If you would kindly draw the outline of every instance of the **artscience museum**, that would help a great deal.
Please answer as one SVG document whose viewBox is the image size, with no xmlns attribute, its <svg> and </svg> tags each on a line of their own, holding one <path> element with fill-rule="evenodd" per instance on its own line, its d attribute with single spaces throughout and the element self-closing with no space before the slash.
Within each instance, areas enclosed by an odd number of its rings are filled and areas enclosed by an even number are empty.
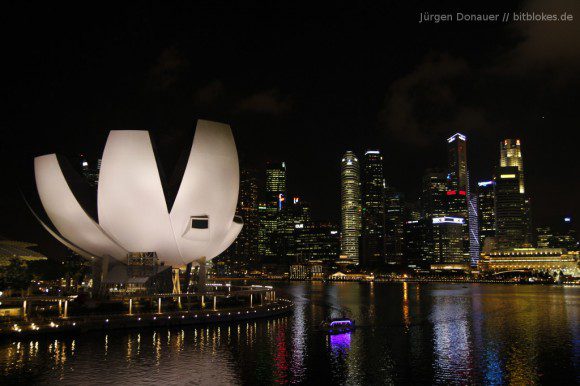
<svg viewBox="0 0 580 386">
<path fill-rule="evenodd" d="M 176 169 L 175 187 L 168 186 L 163 179 L 149 131 L 115 130 L 110 132 L 103 152 L 97 189 L 92 189 L 63 157 L 51 154 L 36 157 L 34 161 L 35 180 L 39 197 L 49 221 L 45 221 L 35 213 L 44 228 L 63 244 L 78 254 L 94 262 L 93 266 L 100 266 L 103 281 L 118 276 L 115 280 L 128 282 L 135 277 L 148 278 L 149 274 L 143 273 L 142 266 L 182 268 L 199 265 L 205 268 L 205 262 L 218 255 L 231 245 L 243 227 L 242 219 L 235 215 L 239 185 L 239 170 L 237 150 L 229 125 L 199 119 L 188 155 Z"/>
</svg>

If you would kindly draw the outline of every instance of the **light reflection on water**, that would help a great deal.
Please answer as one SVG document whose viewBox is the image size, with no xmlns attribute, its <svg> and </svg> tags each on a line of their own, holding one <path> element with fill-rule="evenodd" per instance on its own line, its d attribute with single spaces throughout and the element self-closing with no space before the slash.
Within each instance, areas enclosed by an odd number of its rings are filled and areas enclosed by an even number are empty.
<svg viewBox="0 0 580 386">
<path fill-rule="evenodd" d="M 542 383 L 565 384 L 579 383 L 580 333 L 578 325 L 580 301 L 580 289 L 544 286 L 410 284 L 322 283 L 293 283 L 282 285 L 288 296 L 294 297 L 295 309 L 291 315 L 272 319 L 217 326 L 99 332 L 0 343 L 0 385 L 23 381 L 47 384 L 92 384 L 105 382 L 113 384 L 286 384 L 290 383 L 351 384 L 419 383 L 434 384 L 529 384 Z M 327 317 L 340 317 L 346 315 L 356 320 L 358 328 L 355 332 L 329 336 L 317 331 L 320 321 Z"/>
</svg>

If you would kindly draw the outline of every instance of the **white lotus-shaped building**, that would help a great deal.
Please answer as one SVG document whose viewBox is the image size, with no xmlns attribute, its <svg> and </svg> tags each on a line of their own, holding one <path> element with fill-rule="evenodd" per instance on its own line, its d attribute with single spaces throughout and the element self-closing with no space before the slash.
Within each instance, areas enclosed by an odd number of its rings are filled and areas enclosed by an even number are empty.
<svg viewBox="0 0 580 386">
<path fill-rule="evenodd" d="M 86 258 L 110 257 L 126 264 L 128 254 L 155 252 L 160 262 L 174 267 L 209 260 L 223 252 L 235 240 L 243 225 L 241 219 L 235 215 L 239 185 L 239 170 L 236 146 L 229 125 L 208 121 L 198 120 L 193 141 L 177 193 L 169 199 L 165 193 L 149 132 L 129 130 L 111 131 L 108 137 L 101 162 L 95 208 L 79 199 L 80 193 L 75 191 L 75 181 L 64 162 L 55 153 L 34 158 L 36 186 L 43 206 L 56 231 L 51 229 L 47 224 L 41 223 L 51 234 L 68 247 Z"/>
</svg>

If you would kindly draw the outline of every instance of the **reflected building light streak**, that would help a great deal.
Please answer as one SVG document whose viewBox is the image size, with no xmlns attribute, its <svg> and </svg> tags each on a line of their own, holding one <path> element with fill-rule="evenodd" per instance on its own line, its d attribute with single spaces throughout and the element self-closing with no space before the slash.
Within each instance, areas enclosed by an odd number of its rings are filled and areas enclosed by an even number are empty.
<svg viewBox="0 0 580 386">
<path fill-rule="evenodd" d="M 275 371 L 275 382 L 283 384 L 288 383 L 288 355 L 286 343 L 285 339 L 286 335 L 286 330 L 285 326 L 278 329 L 278 333 L 276 335 L 276 350 L 274 359 Z"/>
<path fill-rule="evenodd" d="M 435 359 L 434 368 L 436 372 L 435 376 L 437 382 L 448 383 L 459 377 L 469 384 L 473 381 L 472 345 L 467 316 L 469 313 L 464 302 L 455 302 L 449 299 L 442 298 L 436 298 L 431 318 L 434 325 L 434 343 Z"/>
<path fill-rule="evenodd" d="M 408 296 L 408 284 L 407 282 L 403 282 L 403 314 L 405 329 L 406 332 L 408 332 L 410 327 L 409 303 Z"/>
</svg>

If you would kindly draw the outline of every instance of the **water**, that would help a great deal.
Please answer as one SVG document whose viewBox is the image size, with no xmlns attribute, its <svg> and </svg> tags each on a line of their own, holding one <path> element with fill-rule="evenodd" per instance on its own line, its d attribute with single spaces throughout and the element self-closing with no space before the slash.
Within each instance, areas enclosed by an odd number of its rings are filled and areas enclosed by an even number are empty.
<svg viewBox="0 0 580 386">
<path fill-rule="evenodd" d="M 350 283 L 327 284 L 303 282 L 277 285 L 297 303 L 294 312 L 286 317 L 220 326 L 104 332 L 0 343 L 0 385 L 20 382 L 64 385 L 95 384 L 283 384 L 287 383 L 334 384 L 580 384 L 580 288 L 497 285 Z M 328 336 L 316 331 L 319 322 L 327 316 L 339 317 L 345 312 L 361 326 L 352 334 Z"/>
</svg>

